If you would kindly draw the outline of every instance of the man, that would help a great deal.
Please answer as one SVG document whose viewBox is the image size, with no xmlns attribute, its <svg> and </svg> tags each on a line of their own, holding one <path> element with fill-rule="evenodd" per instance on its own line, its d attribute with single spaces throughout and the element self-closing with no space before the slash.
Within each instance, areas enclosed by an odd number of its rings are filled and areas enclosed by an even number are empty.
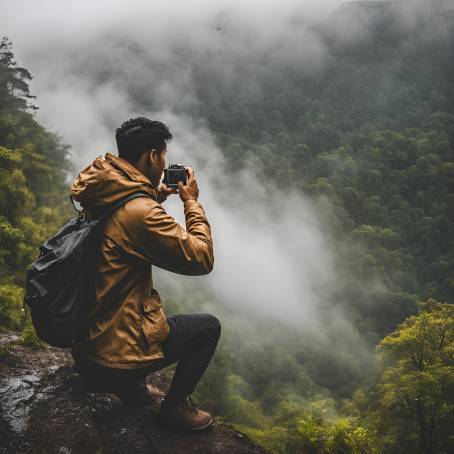
<svg viewBox="0 0 454 454">
<path fill-rule="evenodd" d="M 146 403 L 156 396 L 145 384 L 145 378 L 151 372 L 178 363 L 170 388 L 163 401 L 158 415 L 161 421 L 181 429 L 201 430 L 210 426 L 213 420 L 210 414 L 197 408 L 190 397 L 214 354 L 220 335 L 220 323 L 214 316 L 207 314 L 182 314 L 165 318 L 159 294 L 153 287 L 151 269 L 152 265 L 180 274 L 191 275 L 205 275 L 213 268 L 213 248 L 210 227 L 202 205 L 197 201 L 199 192 L 194 171 L 187 166 L 188 181 L 186 185 L 179 181 L 178 191 L 160 184 L 167 151 L 166 143 L 173 137 L 164 123 L 140 117 L 125 122 L 115 131 L 119 157 L 108 153 L 103 157 L 98 157 L 78 175 L 71 188 L 72 197 L 80 202 L 87 216 L 96 216 L 130 194 L 140 191 L 149 195 L 128 201 L 105 221 L 94 265 L 95 302 L 88 315 L 88 326 L 83 338 L 71 348 L 76 370 L 101 389 L 115 391 L 125 403 Z M 177 193 L 184 205 L 186 231 L 160 205 L 173 193 Z"/>
</svg>

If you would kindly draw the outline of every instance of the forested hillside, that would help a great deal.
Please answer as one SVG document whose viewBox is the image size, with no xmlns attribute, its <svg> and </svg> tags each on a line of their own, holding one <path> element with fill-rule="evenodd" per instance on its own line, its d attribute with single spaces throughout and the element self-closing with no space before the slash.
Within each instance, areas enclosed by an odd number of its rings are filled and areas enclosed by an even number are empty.
<svg viewBox="0 0 454 454">
<path fill-rule="evenodd" d="M 260 91 L 257 95 L 236 97 L 234 93 L 242 93 L 241 80 L 224 91 L 215 85 L 217 80 L 200 76 L 203 81 L 199 88 L 203 114 L 221 142 L 233 170 L 253 162 L 263 178 L 285 187 L 299 187 L 302 191 L 315 197 L 328 196 L 332 231 L 340 250 L 346 237 L 356 243 L 360 242 L 368 248 L 363 256 L 350 256 L 348 252 L 339 250 L 339 259 L 348 270 L 362 281 L 378 275 L 390 290 L 384 302 L 379 295 L 363 295 L 349 285 L 341 297 L 361 313 L 364 332 L 374 343 L 392 330 L 405 316 L 415 310 L 416 299 L 432 297 L 445 301 L 454 299 L 454 149 L 454 80 L 453 51 L 444 33 L 429 35 L 426 22 L 421 22 L 419 35 L 403 36 L 399 25 L 385 15 L 375 25 L 367 39 L 356 45 L 340 45 L 330 31 L 320 27 L 320 33 L 330 46 L 332 58 L 329 64 L 309 75 L 300 74 L 291 68 L 270 68 L 269 73 L 260 74 Z M 362 304 L 365 297 L 370 304 Z"/>
<path fill-rule="evenodd" d="M 0 329 L 18 329 L 25 326 L 25 319 L 21 311 L 25 270 L 37 256 L 37 247 L 58 228 L 63 218 L 70 213 L 67 201 L 66 172 L 70 169 L 69 148 L 55 135 L 46 130 L 36 121 L 33 112 L 37 107 L 28 85 L 32 77 L 28 71 L 15 63 L 11 43 L 5 36 L 0 43 L 0 248 Z M 33 341 L 34 337 L 31 326 L 27 324 L 23 339 Z"/>
<path fill-rule="evenodd" d="M 198 110 L 190 113 L 205 119 L 227 159 L 230 173 L 245 167 L 253 168 L 261 180 L 285 189 L 296 188 L 315 202 L 327 223 L 325 227 L 342 277 L 335 299 L 377 355 L 374 365 L 348 361 L 300 336 L 299 332 L 277 322 L 251 327 L 250 331 L 229 322 L 229 314 L 225 314 L 222 343 L 196 395 L 199 401 L 252 436 L 254 440 L 276 453 L 426 453 L 447 453 L 454 448 L 454 312 L 454 59 L 447 33 L 420 33 L 407 35 L 384 15 L 360 44 L 338 40 L 334 31 L 320 23 L 317 32 L 331 52 L 327 64 L 305 71 L 293 66 L 270 67 L 229 79 L 215 78 L 210 64 L 195 64 L 190 68 L 197 88 Z M 0 315 L 3 329 L 20 329 L 23 268 L 35 258 L 36 246 L 70 214 L 65 177 L 70 165 L 69 149 L 58 137 L 42 128 L 35 119 L 28 86 L 31 75 L 15 64 L 10 43 L 4 38 L 0 48 L 0 240 L 1 244 Z M 168 312 L 199 310 L 205 306 L 204 295 L 194 294 L 186 301 L 166 300 Z M 23 340 L 32 340 L 29 324 Z"/>
<path fill-rule="evenodd" d="M 267 324 L 253 334 L 233 329 L 224 344 L 223 359 L 207 381 L 224 399 L 205 399 L 260 441 L 277 452 L 384 452 L 388 453 L 447 452 L 452 448 L 453 389 L 454 379 L 452 362 L 454 277 L 454 67 L 452 39 L 445 29 L 437 29 L 426 17 L 406 35 L 398 21 L 387 15 L 378 16 L 365 41 L 343 44 L 328 27 L 321 25 L 318 31 L 332 51 L 330 63 L 306 72 L 291 66 L 260 68 L 251 80 L 250 67 L 227 81 L 213 75 L 211 66 L 201 64 L 194 68 L 200 102 L 200 112 L 216 135 L 233 172 L 245 166 L 254 168 L 262 181 L 271 181 L 282 188 L 296 188 L 318 201 L 335 247 L 337 264 L 343 275 L 337 293 L 339 305 L 346 309 L 365 338 L 393 360 L 387 367 L 378 360 L 376 372 L 359 361 L 354 365 L 302 339 L 286 327 Z M 424 309 L 418 309 L 418 301 L 429 300 Z M 237 340 L 241 336 L 245 345 L 239 346 Z M 366 285 L 378 281 L 380 286 Z"/>
</svg>

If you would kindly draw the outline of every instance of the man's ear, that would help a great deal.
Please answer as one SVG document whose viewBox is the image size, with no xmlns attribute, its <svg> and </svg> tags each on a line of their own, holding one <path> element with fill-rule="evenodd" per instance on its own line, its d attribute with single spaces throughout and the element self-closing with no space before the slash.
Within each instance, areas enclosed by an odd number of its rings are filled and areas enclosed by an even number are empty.
<svg viewBox="0 0 454 454">
<path fill-rule="evenodd" d="M 158 157 L 158 153 L 156 149 L 154 147 L 150 152 L 149 156 L 150 162 L 151 165 L 155 163 L 156 162 Z"/>
</svg>

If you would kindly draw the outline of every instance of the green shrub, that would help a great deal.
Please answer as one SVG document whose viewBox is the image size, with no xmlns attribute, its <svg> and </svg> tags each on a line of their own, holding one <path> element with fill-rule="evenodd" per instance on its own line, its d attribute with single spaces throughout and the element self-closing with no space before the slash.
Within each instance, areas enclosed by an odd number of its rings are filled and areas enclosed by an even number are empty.
<svg viewBox="0 0 454 454">
<path fill-rule="evenodd" d="M 0 284 L 0 329 L 18 331 L 21 327 L 23 314 L 22 309 L 22 304 L 24 292 L 23 288 L 10 284 Z"/>
<path fill-rule="evenodd" d="M 27 317 L 26 321 L 25 326 L 21 334 L 20 340 L 21 344 L 28 346 L 35 347 L 39 347 L 44 345 L 44 344 L 37 336 L 34 328 L 31 321 L 30 317 Z"/>
</svg>

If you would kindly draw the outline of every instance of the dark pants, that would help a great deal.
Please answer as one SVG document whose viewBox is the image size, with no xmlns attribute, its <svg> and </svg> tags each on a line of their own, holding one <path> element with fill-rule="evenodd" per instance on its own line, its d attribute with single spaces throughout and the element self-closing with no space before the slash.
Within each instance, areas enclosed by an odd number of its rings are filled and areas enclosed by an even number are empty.
<svg viewBox="0 0 454 454">
<path fill-rule="evenodd" d="M 95 387 L 111 391 L 127 389 L 130 384 L 136 381 L 144 380 L 149 373 L 160 370 L 178 362 L 169 391 L 166 396 L 167 400 L 180 400 L 191 394 L 203 375 L 215 351 L 221 332 L 221 326 L 219 320 L 210 314 L 197 313 L 195 314 L 179 314 L 167 318 L 170 330 L 168 335 L 161 345 L 164 354 L 164 358 L 156 360 L 153 364 L 144 368 L 134 369 L 117 369 L 105 367 L 95 363 L 83 360 L 77 360 L 73 368 L 92 383 Z"/>
</svg>

